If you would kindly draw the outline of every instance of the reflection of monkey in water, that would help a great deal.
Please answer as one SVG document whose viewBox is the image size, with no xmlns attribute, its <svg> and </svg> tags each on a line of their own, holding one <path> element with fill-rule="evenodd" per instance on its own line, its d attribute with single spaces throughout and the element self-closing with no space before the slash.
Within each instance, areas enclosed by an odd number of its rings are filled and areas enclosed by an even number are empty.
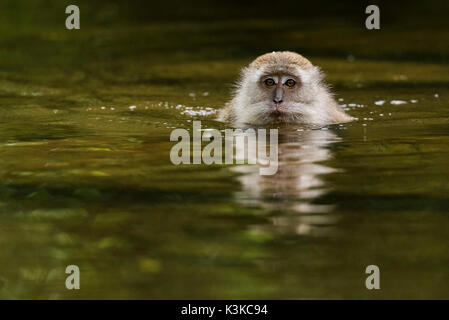
<svg viewBox="0 0 449 320">
<path fill-rule="evenodd" d="M 238 178 L 242 186 L 242 190 L 236 193 L 237 201 L 244 205 L 261 207 L 277 214 L 269 219 L 277 231 L 293 232 L 301 234 L 320 233 L 327 232 L 329 226 L 335 223 L 336 216 L 328 214 L 332 209 L 332 205 L 321 205 L 313 203 L 314 200 L 328 192 L 323 176 L 337 170 L 321 163 L 332 158 L 332 154 L 328 146 L 340 140 L 338 136 L 330 130 L 313 130 L 297 131 L 293 129 L 282 128 L 279 132 L 278 157 L 278 172 L 273 175 L 260 175 L 258 165 L 237 166 L 232 169 L 245 174 Z"/>
<path fill-rule="evenodd" d="M 233 99 L 226 104 L 225 108 L 221 110 L 218 119 L 226 122 L 249 124 L 292 123 L 301 123 L 321 126 L 336 123 L 348 122 L 353 119 L 338 106 L 322 80 L 323 75 L 319 68 L 312 65 L 310 61 L 297 53 L 289 52 L 274 52 L 260 56 L 247 67 L 242 70 L 241 77 L 236 89 Z"/>
</svg>

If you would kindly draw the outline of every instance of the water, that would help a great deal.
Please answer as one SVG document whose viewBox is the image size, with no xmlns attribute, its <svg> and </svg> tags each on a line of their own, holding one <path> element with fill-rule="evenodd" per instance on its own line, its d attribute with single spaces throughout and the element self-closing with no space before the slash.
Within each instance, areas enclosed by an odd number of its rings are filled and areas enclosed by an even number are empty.
<svg viewBox="0 0 449 320">
<path fill-rule="evenodd" d="M 447 28 L 414 26 L 413 32 L 399 24 L 370 36 L 356 23 L 335 18 L 331 29 L 309 19 L 280 21 L 264 16 L 251 19 L 206 19 L 196 12 L 193 19 L 174 12 L 175 18 L 144 19 L 134 7 L 134 16 L 114 2 L 91 5 L 81 2 L 82 20 L 82 30 L 73 32 L 63 30 L 64 7 L 55 3 L 48 11 L 32 14 L 32 8 L 39 8 L 39 1 L 7 2 L 0 4 L 4 16 L 0 22 L 0 296 L 4 298 L 74 299 L 79 298 L 195 298 L 256 298 L 266 299 L 339 298 L 448 298 L 449 226 L 448 210 L 449 76 Z M 286 128 L 281 130 L 279 174 L 263 178 L 254 166 L 171 165 L 169 151 L 174 144 L 168 140 L 173 127 L 191 129 L 193 120 L 201 120 L 203 127 L 223 129 L 227 126 L 213 120 L 214 112 L 224 104 L 241 67 L 263 52 L 286 48 L 303 53 L 326 72 L 339 100 L 358 121 L 317 130 Z M 74 263 L 81 269 L 81 290 L 71 292 L 65 288 L 65 268 Z M 368 291 L 365 287 L 365 268 L 372 263 L 381 269 L 381 291 Z M 224 8 L 216 8 L 217 18 Z"/>
</svg>

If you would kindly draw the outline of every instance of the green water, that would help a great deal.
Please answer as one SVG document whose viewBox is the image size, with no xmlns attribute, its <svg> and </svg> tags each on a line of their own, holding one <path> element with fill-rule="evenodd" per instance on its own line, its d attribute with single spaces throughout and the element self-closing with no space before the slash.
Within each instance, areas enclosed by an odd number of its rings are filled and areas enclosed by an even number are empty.
<svg viewBox="0 0 449 320">
<path fill-rule="evenodd" d="M 0 297 L 34 299 L 120 298 L 159 299 L 184 298 L 258 299 L 347 298 L 449 298 L 449 149 L 449 32 L 437 18 L 422 22 L 386 12 L 382 31 L 366 31 L 362 17 L 350 10 L 352 20 L 336 16 L 332 20 L 307 16 L 296 19 L 277 19 L 264 14 L 241 18 L 253 9 L 233 3 L 199 10 L 159 11 L 139 1 L 134 8 L 100 0 L 93 5 L 81 0 L 81 31 L 64 30 L 65 6 L 57 1 L 1 1 L 0 15 Z M 359 121 L 322 130 L 281 129 L 281 160 L 278 175 L 261 178 L 251 166 L 171 165 L 169 154 L 174 143 L 168 140 L 173 128 L 191 128 L 193 120 L 202 120 L 203 127 L 223 129 L 227 126 L 213 120 L 213 111 L 224 104 L 241 67 L 263 52 L 287 48 L 307 55 L 313 63 L 322 67 L 337 97 Z M 365 289 L 365 268 L 372 263 L 381 270 L 381 291 Z M 77 264 L 81 272 L 81 290 L 65 289 L 66 265 Z M 206 116 L 192 114 L 191 110 L 206 112 Z M 391 100 L 402 100 L 406 104 L 390 104 Z"/>
</svg>

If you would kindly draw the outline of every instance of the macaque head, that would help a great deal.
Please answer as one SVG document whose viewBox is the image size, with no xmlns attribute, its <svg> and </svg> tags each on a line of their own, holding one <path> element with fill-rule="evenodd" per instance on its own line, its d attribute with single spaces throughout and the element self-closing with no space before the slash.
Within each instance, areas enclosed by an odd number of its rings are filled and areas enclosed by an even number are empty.
<svg viewBox="0 0 449 320">
<path fill-rule="evenodd" d="M 291 52 L 273 52 L 261 56 L 256 59 L 247 67 L 242 70 L 242 79 L 239 86 L 236 98 L 242 109 L 237 111 L 242 114 L 238 117 L 252 123 L 295 122 L 300 122 L 301 118 L 306 117 L 311 113 L 315 112 L 313 104 L 319 97 L 322 77 L 319 68 L 312 65 L 310 61 L 298 54 Z"/>
</svg>

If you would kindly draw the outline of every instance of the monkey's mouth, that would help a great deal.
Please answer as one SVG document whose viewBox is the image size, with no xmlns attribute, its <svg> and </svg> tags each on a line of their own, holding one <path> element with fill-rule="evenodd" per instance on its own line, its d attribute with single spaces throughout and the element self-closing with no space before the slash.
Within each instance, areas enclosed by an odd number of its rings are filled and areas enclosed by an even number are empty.
<svg viewBox="0 0 449 320">
<path fill-rule="evenodd" d="M 287 115 L 286 111 L 277 109 L 273 109 L 269 114 L 269 117 L 271 121 L 276 122 L 281 122 L 285 121 L 285 119 Z"/>
</svg>

